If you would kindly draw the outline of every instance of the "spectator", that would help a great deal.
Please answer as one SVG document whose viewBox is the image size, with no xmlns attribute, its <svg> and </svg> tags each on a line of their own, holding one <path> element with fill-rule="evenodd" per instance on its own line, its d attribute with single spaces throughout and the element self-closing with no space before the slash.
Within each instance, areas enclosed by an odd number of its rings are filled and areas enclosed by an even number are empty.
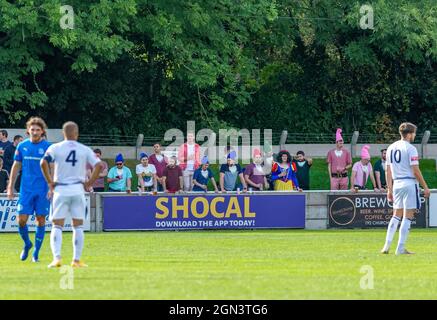
<svg viewBox="0 0 437 320">
<path fill-rule="evenodd" d="M 364 145 L 361 151 L 361 160 L 355 163 L 352 168 L 351 187 L 352 185 L 351 191 L 366 190 L 366 186 L 369 176 L 372 182 L 375 191 L 380 191 L 376 186 L 374 175 L 372 170 L 372 166 L 370 162 L 371 156 L 370 158 L 369 150 L 370 146 Z"/>
<path fill-rule="evenodd" d="M 184 191 L 191 191 L 193 187 L 193 179 L 194 171 L 198 169 L 200 165 L 200 146 L 195 143 L 194 134 L 193 132 L 187 132 L 187 142 L 183 144 L 179 147 L 178 155 L 179 165 L 183 171 L 184 185 Z"/>
<path fill-rule="evenodd" d="M 12 144 L 8 139 L 8 132 L 5 130 L 0 130 L 0 157 L 3 157 L 5 151 L 7 147 L 11 145 Z"/>
<path fill-rule="evenodd" d="M 183 175 L 182 170 L 177 164 L 177 157 L 172 157 L 168 160 L 168 164 L 164 170 L 163 175 L 163 184 L 164 192 L 169 193 L 175 193 L 180 192 L 183 188 L 184 184 L 183 183 Z"/>
<path fill-rule="evenodd" d="M 305 153 L 302 151 L 298 151 L 296 155 L 296 159 L 292 160 L 295 164 L 297 169 L 297 173 L 296 173 L 299 186 L 302 190 L 310 190 L 310 169 L 312 165 L 313 162 L 311 158 L 305 158 Z"/>
<path fill-rule="evenodd" d="M 149 156 L 145 153 L 140 153 L 140 159 L 141 163 L 136 166 L 136 173 L 138 177 L 138 186 L 141 190 L 141 192 L 148 191 L 157 191 L 157 182 L 156 175 L 157 171 L 154 165 L 149 163 Z"/>
<path fill-rule="evenodd" d="M 4 170 L 3 167 L 3 160 L 4 159 L 0 158 L 0 193 L 6 193 L 7 191 L 7 187 L 9 179 L 9 175 L 8 171 Z"/>
<path fill-rule="evenodd" d="M 341 135 L 343 129 L 337 129 L 336 136 L 336 148 L 329 151 L 327 157 L 328 169 L 330 180 L 331 190 L 348 190 L 348 171 L 352 166 L 352 160 L 350 152 L 344 148 L 344 141 Z"/>
<path fill-rule="evenodd" d="M 281 150 L 278 154 L 277 158 L 277 162 L 274 162 L 272 168 L 272 181 L 274 181 L 274 190 L 280 191 L 284 191 L 299 190 L 299 186 L 296 174 L 296 163 L 292 162 L 292 158 L 289 152 L 285 150 Z"/>
<path fill-rule="evenodd" d="M 212 183 L 216 192 L 218 192 L 217 184 L 216 183 L 212 172 L 209 168 L 209 162 L 207 157 L 205 156 L 202 160 L 202 165 L 194 172 L 193 179 L 193 190 L 191 191 L 202 192 L 207 192 L 208 190 L 208 185 L 210 179 Z"/>
<path fill-rule="evenodd" d="M 262 165 L 263 160 L 261 153 L 259 149 L 255 149 L 253 152 L 253 163 L 246 166 L 244 173 L 245 180 L 249 188 L 253 188 L 256 192 L 257 190 L 261 191 L 270 188 L 264 172 Z"/>
<path fill-rule="evenodd" d="M 230 191 L 234 191 L 238 188 L 242 188 L 245 193 L 247 190 L 247 188 L 243 173 L 241 166 L 237 163 L 235 163 L 236 157 L 236 151 L 231 151 L 227 156 L 227 164 L 222 164 L 220 168 L 220 187 L 222 192 Z M 240 179 L 240 183 L 236 184 L 238 178 Z"/>
<path fill-rule="evenodd" d="M 157 191 L 162 191 L 164 190 L 163 185 L 163 173 L 168 163 L 168 159 L 161 153 L 161 144 L 159 143 L 155 143 L 153 147 L 154 148 L 154 152 L 149 158 L 149 164 L 155 165 L 156 171 L 157 187 Z"/>
<path fill-rule="evenodd" d="M 3 157 L 4 161 L 4 169 L 10 173 L 14 161 L 14 157 L 16 149 L 16 148 L 21 141 L 23 141 L 23 137 L 20 135 L 16 135 L 13 140 L 13 143 L 6 147 L 4 151 Z"/>
<path fill-rule="evenodd" d="M 274 190 L 274 182 L 272 179 L 272 168 L 274 161 L 274 160 L 277 156 L 277 155 L 273 153 L 273 150 L 271 145 L 269 141 L 265 141 L 263 148 L 264 154 L 264 160 L 262 164 L 264 172 L 266 173 L 266 178 L 269 185 L 268 191 L 269 190 Z"/>
<path fill-rule="evenodd" d="M 122 154 L 118 154 L 115 159 L 116 166 L 111 168 L 109 171 L 107 180 L 109 184 L 109 191 L 114 192 L 124 192 L 131 193 L 131 189 L 132 177 L 131 170 L 124 165 L 124 160 Z"/>
<path fill-rule="evenodd" d="M 381 190 L 381 191 L 385 191 L 386 187 L 385 169 L 386 165 L 386 155 L 387 149 L 382 149 L 381 152 L 381 159 L 380 159 L 375 163 L 374 168 L 374 172 L 376 183 L 377 188 Z"/>
<path fill-rule="evenodd" d="M 101 161 L 102 166 L 103 166 L 98 178 L 95 182 L 92 187 L 92 191 L 95 192 L 104 192 L 105 186 L 105 178 L 108 174 L 108 165 L 105 161 L 101 160 L 102 153 L 103 152 L 99 149 L 94 149 L 93 151 L 97 158 L 99 158 Z M 90 179 L 93 168 L 91 165 L 87 164 L 87 175 Z"/>
</svg>

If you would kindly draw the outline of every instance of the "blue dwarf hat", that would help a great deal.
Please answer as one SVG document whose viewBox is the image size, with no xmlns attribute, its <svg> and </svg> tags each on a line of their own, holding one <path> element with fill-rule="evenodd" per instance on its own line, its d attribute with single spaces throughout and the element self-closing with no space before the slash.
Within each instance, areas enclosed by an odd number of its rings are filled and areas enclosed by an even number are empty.
<svg viewBox="0 0 437 320">
<path fill-rule="evenodd" d="M 124 159 L 122 154 L 121 153 L 117 154 L 117 155 L 115 159 L 115 163 L 122 162 L 124 162 Z"/>
<path fill-rule="evenodd" d="M 208 164 L 209 162 L 209 160 L 207 156 L 204 156 L 202 159 L 201 164 L 202 162 L 202 165 Z"/>
<path fill-rule="evenodd" d="M 148 158 L 148 155 L 146 153 L 142 152 L 140 154 L 140 160 L 144 158 L 144 157 Z"/>
<path fill-rule="evenodd" d="M 227 159 L 230 159 L 235 160 L 236 158 L 236 153 L 235 151 L 231 151 L 227 156 Z"/>
</svg>

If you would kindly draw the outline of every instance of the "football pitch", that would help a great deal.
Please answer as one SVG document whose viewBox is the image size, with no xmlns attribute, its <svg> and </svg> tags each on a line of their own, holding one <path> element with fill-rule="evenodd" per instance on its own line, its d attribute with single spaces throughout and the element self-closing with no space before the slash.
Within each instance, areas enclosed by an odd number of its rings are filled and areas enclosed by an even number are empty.
<svg viewBox="0 0 437 320">
<path fill-rule="evenodd" d="M 395 256 L 394 251 L 397 240 L 396 234 L 390 255 L 379 254 L 385 238 L 385 230 L 328 230 L 318 231 L 296 230 L 219 231 L 87 233 L 83 259 L 90 267 L 85 269 L 48 269 L 47 265 L 51 259 L 48 232 L 41 253 L 41 262 L 35 265 L 29 260 L 21 263 L 18 258 L 22 244 L 18 234 L 0 234 L 0 262 L 1 266 L 0 299 L 200 299 L 433 299 L 437 298 L 437 229 L 413 229 L 410 234 L 407 248 L 417 254 L 408 256 Z M 64 233 L 63 242 L 64 264 L 69 264 L 72 255 L 71 233 Z M 35 234 L 31 234 L 32 242 Z"/>
</svg>

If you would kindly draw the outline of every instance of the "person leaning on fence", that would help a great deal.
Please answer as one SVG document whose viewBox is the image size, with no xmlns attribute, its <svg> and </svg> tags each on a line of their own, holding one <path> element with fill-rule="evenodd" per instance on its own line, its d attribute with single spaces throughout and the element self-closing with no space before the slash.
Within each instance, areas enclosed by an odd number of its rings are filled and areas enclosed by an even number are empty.
<svg viewBox="0 0 437 320">
<path fill-rule="evenodd" d="M 252 163 L 245 167 L 244 174 L 245 180 L 249 189 L 251 188 L 255 191 L 269 190 L 269 184 L 266 177 L 262 164 L 263 160 L 261 153 L 259 149 L 254 149 L 253 154 L 253 163 Z"/>
<path fill-rule="evenodd" d="M 108 165 L 105 161 L 101 160 L 102 155 L 102 151 L 98 148 L 93 150 L 94 153 L 97 158 L 100 159 L 100 162 L 102 166 L 102 169 L 99 174 L 99 177 L 94 183 L 91 190 L 93 192 L 104 192 L 105 186 L 105 178 L 108 174 Z M 89 179 L 91 176 L 93 169 L 93 167 L 89 164 L 87 164 L 87 178 Z"/>
<path fill-rule="evenodd" d="M 311 158 L 305 158 L 305 153 L 302 151 L 298 151 L 296 155 L 296 159 L 293 160 L 293 163 L 295 163 L 297 171 L 296 173 L 299 186 L 302 190 L 310 190 L 310 169 L 312 165 L 313 162 Z"/>
<path fill-rule="evenodd" d="M 157 191 L 156 169 L 154 165 L 149 163 L 149 156 L 145 153 L 140 153 L 140 159 L 141 163 L 136 166 L 136 173 L 138 177 L 138 187 L 142 192 L 147 191 Z"/>
<path fill-rule="evenodd" d="M 177 193 L 183 191 L 183 175 L 182 170 L 177 164 L 177 157 L 172 157 L 168 160 L 168 164 L 163 172 L 163 184 L 164 192 L 169 193 Z"/>
<path fill-rule="evenodd" d="M 23 137 L 20 135 L 16 135 L 13 140 L 13 144 L 8 145 L 4 151 L 3 157 L 4 163 L 4 169 L 10 174 L 14 160 L 14 157 L 16 149 L 19 143 L 23 141 Z"/>
<path fill-rule="evenodd" d="M 352 171 L 351 182 L 351 191 L 355 192 L 359 190 L 366 190 L 366 186 L 369 176 L 371 180 L 374 187 L 374 191 L 380 191 L 376 186 L 375 180 L 372 168 L 370 161 L 371 157 L 370 158 L 369 150 L 370 146 L 364 145 L 361 151 L 361 160 L 357 162 L 353 165 Z"/>
<path fill-rule="evenodd" d="M 293 160 L 289 152 L 285 150 L 281 150 L 278 154 L 277 158 L 277 162 L 274 162 L 272 168 L 272 181 L 274 181 L 274 190 L 279 191 L 286 191 L 299 190 L 299 185 L 296 174 L 297 169 L 295 163 L 291 161 Z"/>
<path fill-rule="evenodd" d="M 338 128 L 336 134 L 336 148 L 329 151 L 327 157 L 328 169 L 330 180 L 331 190 L 348 190 L 348 171 L 352 166 L 352 160 L 350 152 L 344 148 L 344 141 L 341 135 L 342 129 Z"/>
<path fill-rule="evenodd" d="M 227 156 L 227 163 L 221 165 L 220 170 L 220 189 L 222 192 L 231 191 L 236 191 L 238 187 L 244 192 L 248 191 L 241 166 L 237 163 L 235 163 L 236 159 L 236 151 L 231 151 Z M 238 177 L 240 182 L 241 183 L 237 183 Z"/>
<path fill-rule="evenodd" d="M 132 174 L 130 169 L 124 166 L 124 160 L 122 154 L 118 154 L 115 159 L 116 166 L 113 167 L 109 170 L 107 182 L 109 183 L 109 192 L 124 192 L 131 193 Z"/>
<path fill-rule="evenodd" d="M 0 193 L 6 193 L 7 191 L 7 187 L 9 179 L 9 174 L 7 170 L 3 169 L 3 160 L 0 156 Z"/>
<path fill-rule="evenodd" d="M 162 154 L 161 149 L 162 147 L 160 143 L 156 143 L 153 145 L 154 153 L 150 155 L 149 160 L 149 164 L 155 165 L 156 171 L 157 187 L 157 191 L 162 191 L 164 190 L 163 185 L 163 173 L 168 163 L 168 159 Z"/>
<path fill-rule="evenodd" d="M 387 187 L 386 182 L 385 172 L 386 162 L 386 157 L 387 149 L 382 149 L 381 152 L 381 159 L 380 159 L 375 163 L 374 168 L 374 173 L 376 182 L 376 186 L 382 191 L 385 191 L 386 187 Z"/>
<path fill-rule="evenodd" d="M 194 172 L 193 179 L 193 187 L 192 191 L 199 192 L 207 192 L 208 190 L 208 184 L 211 179 L 211 181 L 214 187 L 215 192 L 219 191 L 213 174 L 210 168 L 209 167 L 209 161 L 207 156 L 204 156 L 201 163 L 201 167 L 200 167 Z"/>
<path fill-rule="evenodd" d="M 179 165 L 183 171 L 184 185 L 184 191 L 190 191 L 193 187 L 193 179 L 194 171 L 198 169 L 200 165 L 200 146 L 195 143 L 195 137 L 193 132 L 187 132 L 187 142 L 183 144 L 179 147 L 178 154 Z"/>
<path fill-rule="evenodd" d="M 3 157 L 5 151 L 7 147 L 11 145 L 12 144 L 8 139 L 8 132 L 5 130 L 0 130 L 0 157 Z"/>
</svg>

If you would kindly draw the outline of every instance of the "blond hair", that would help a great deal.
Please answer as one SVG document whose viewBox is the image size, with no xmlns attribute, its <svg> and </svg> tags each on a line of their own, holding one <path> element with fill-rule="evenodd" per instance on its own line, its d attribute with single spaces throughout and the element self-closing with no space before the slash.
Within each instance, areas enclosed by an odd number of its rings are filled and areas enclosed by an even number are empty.
<svg viewBox="0 0 437 320">
<path fill-rule="evenodd" d="M 399 131 L 400 135 L 404 138 L 409 134 L 415 133 L 417 129 L 417 126 L 409 122 L 403 122 L 399 127 Z"/>
</svg>

